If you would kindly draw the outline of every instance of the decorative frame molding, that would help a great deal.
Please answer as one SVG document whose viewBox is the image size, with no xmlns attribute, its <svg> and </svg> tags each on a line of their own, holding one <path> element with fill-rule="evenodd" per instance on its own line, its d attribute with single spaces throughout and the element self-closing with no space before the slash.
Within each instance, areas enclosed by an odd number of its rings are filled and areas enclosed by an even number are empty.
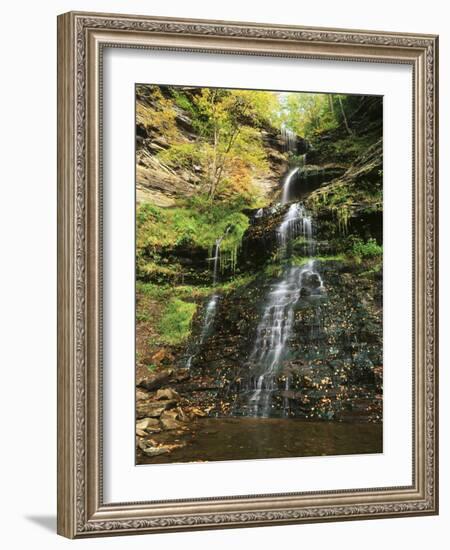
<svg viewBox="0 0 450 550">
<path fill-rule="evenodd" d="M 58 17 L 58 533 L 71 538 L 92 536 L 218 528 L 438 514 L 437 367 L 437 257 L 438 245 L 437 186 L 438 36 L 298 27 L 276 25 L 70 12 Z M 273 56 L 411 64 L 413 68 L 414 171 L 414 351 L 413 485 L 405 487 L 197 499 L 177 501 L 105 504 L 102 498 L 102 434 L 101 430 L 102 386 L 102 325 L 101 110 L 102 50 L 104 46 Z"/>
</svg>

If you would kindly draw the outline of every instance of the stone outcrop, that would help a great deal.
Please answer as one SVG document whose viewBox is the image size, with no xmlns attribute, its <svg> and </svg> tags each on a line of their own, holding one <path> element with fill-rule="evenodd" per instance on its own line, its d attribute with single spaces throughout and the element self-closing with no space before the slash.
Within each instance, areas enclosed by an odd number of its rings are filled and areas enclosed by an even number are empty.
<svg viewBox="0 0 450 550">
<path fill-rule="evenodd" d="M 147 87 L 137 87 L 136 97 L 137 105 L 136 144 L 136 196 L 137 202 L 148 202 L 160 206 L 173 206 L 177 198 L 186 198 L 197 192 L 202 179 L 205 175 L 200 165 L 195 165 L 188 167 L 180 165 L 173 169 L 159 159 L 157 154 L 169 147 L 170 141 L 157 123 L 153 124 L 151 113 L 163 108 L 158 102 L 159 100 L 148 93 Z M 286 155 L 283 148 L 283 144 L 275 128 L 267 127 L 260 130 L 262 139 L 265 146 L 269 167 L 264 176 L 254 177 L 253 184 L 262 191 L 262 195 L 270 197 L 278 190 L 279 180 L 285 168 L 286 162 Z M 178 133 L 178 138 L 187 144 L 196 142 L 197 137 L 189 113 L 175 104 L 170 103 L 175 112 L 175 126 Z M 139 105 L 148 116 L 139 116 Z M 302 145 L 303 141 L 299 140 L 299 147 L 303 150 Z M 171 94 L 168 88 L 166 94 Z M 245 122 L 252 124 L 251 120 Z"/>
</svg>

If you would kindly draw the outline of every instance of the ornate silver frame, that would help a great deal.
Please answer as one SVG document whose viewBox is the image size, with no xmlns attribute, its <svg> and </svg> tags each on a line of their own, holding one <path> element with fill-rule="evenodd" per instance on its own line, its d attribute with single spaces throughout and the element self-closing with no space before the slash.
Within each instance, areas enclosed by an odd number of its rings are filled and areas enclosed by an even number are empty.
<svg viewBox="0 0 450 550">
<path fill-rule="evenodd" d="M 58 17 L 58 391 L 58 533 L 71 538 L 93 536 L 345 520 L 438 514 L 437 371 L 437 184 L 438 36 L 243 23 L 71 12 Z M 256 55 L 378 62 L 405 63 L 413 66 L 414 174 L 413 188 L 414 270 L 414 355 L 413 482 L 412 486 L 350 490 L 152 502 L 104 504 L 102 497 L 102 379 L 101 296 L 102 292 L 101 249 L 101 88 L 102 51 L 105 46 Z"/>
</svg>

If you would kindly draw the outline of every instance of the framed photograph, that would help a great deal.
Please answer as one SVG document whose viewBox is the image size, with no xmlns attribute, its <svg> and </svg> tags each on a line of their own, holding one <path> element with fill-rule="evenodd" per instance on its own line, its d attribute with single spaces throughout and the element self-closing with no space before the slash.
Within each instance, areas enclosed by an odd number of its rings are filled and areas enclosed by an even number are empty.
<svg viewBox="0 0 450 550">
<path fill-rule="evenodd" d="M 70 538 L 156 532 L 436 514 L 438 510 L 437 383 L 437 36 L 71 12 L 58 17 L 58 393 L 58 533 Z"/>
</svg>

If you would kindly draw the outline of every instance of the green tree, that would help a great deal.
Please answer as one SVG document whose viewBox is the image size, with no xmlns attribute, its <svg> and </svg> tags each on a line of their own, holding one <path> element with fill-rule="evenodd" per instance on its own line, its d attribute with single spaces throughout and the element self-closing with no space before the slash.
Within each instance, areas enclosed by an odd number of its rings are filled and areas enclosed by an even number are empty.
<svg viewBox="0 0 450 550">
<path fill-rule="evenodd" d="M 198 137 L 194 143 L 171 143 L 170 147 L 159 154 L 162 160 L 170 164 L 200 165 L 205 175 L 203 189 L 212 201 L 216 196 L 240 194 L 250 200 L 257 194 L 252 184 L 252 175 L 264 172 L 268 167 L 265 150 L 262 142 L 261 131 L 265 126 L 274 124 L 279 110 L 279 103 L 276 93 L 246 90 L 232 90 L 204 88 L 191 96 L 174 91 L 176 104 L 189 112 Z"/>
<path fill-rule="evenodd" d="M 248 183 L 248 179 L 242 173 L 243 168 L 259 170 L 267 167 L 265 154 L 258 131 L 253 125 L 262 125 L 268 120 L 271 110 L 270 94 L 253 91 L 241 90 L 224 90 L 204 88 L 199 96 L 195 97 L 195 103 L 201 118 L 204 122 L 202 135 L 207 139 L 205 148 L 210 158 L 208 176 L 209 186 L 208 193 L 210 198 L 214 198 L 224 178 L 235 171 L 237 163 L 240 168 L 240 179 Z M 245 124 L 249 120 L 253 126 Z"/>
<path fill-rule="evenodd" d="M 283 102 L 282 122 L 290 129 L 299 135 L 308 138 L 320 133 L 336 129 L 342 125 L 351 137 L 353 133 L 350 123 L 350 116 L 354 111 L 360 96 L 352 96 L 339 94 L 301 93 L 290 93 L 284 97 Z"/>
</svg>

